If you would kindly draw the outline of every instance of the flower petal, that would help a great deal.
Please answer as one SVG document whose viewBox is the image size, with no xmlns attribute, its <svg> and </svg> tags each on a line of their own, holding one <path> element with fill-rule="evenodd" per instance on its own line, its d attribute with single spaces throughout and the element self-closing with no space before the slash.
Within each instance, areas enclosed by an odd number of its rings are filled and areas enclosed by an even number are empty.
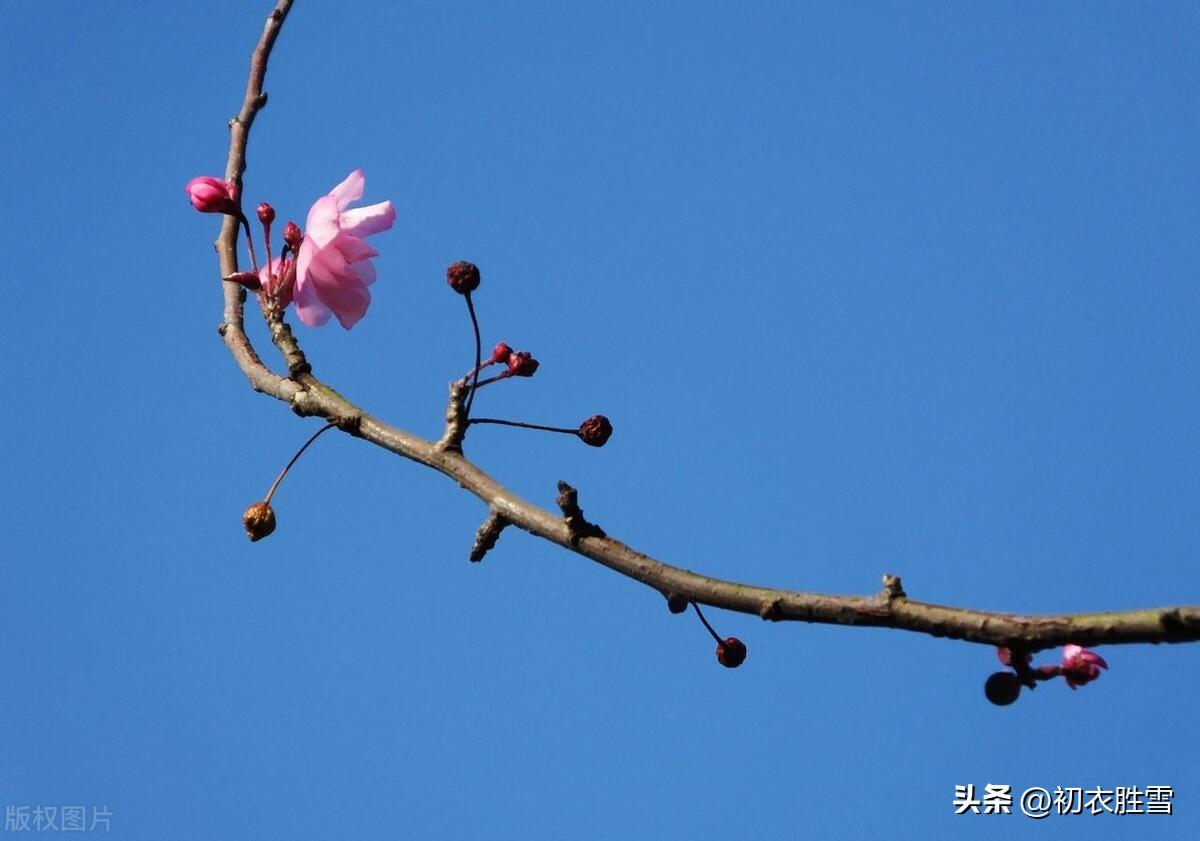
<svg viewBox="0 0 1200 841">
<path fill-rule="evenodd" d="M 329 196 L 335 199 L 338 210 L 344 210 L 347 205 L 362 198 L 364 193 L 365 181 L 364 172 L 360 169 L 355 169 L 344 180 L 330 191 Z"/>
<path fill-rule="evenodd" d="M 396 216 L 395 208 L 389 200 L 372 205 L 342 211 L 339 222 L 341 229 L 346 233 L 359 237 L 365 237 L 391 228 Z"/>
<path fill-rule="evenodd" d="M 316 201 L 310 209 L 306 222 L 305 237 L 311 237 L 315 242 L 316 246 L 323 248 L 329 245 L 339 232 L 337 201 L 331 196 L 323 196 Z"/>
<path fill-rule="evenodd" d="M 311 238 L 306 236 L 301 244 L 297 260 L 297 272 L 293 295 L 298 317 L 306 326 L 313 327 L 321 326 L 328 322 L 331 313 L 318 299 L 310 273 L 310 269 L 317 249 Z"/>
<path fill-rule="evenodd" d="M 369 286 L 375 282 L 376 278 L 376 272 L 372 263 L 368 260 L 355 262 L 350 264 L 350 268 L 364 285 Z"/>
<path fill-rule="evenodd" d="M 332 242 L 332 247 L 336 249 L 348 263 L 352 263 L 378 256 L 378 252 L 372 248 L 361 238 L 343 232 Z"/>
<path fill-rule="evenodd" d="M 318 250 L 309 264 L 308 278 L 313 282 L 315 294 L 324 305 L 334 312 L 344 329 L 349 329 L 363 317 L 371 301 L 369 292 L 352 267 L 334 248 Z"/>
</svg>

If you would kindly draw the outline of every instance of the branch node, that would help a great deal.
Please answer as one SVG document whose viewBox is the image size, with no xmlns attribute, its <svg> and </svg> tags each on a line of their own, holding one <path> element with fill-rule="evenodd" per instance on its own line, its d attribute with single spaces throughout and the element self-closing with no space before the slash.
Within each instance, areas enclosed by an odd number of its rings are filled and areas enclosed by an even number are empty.
<svg viewBox="0 0 1200 841">
<path fill-rule="evenodd" d="M 765 621 L 779 621 L 782 617 L 783 613 L 782 606 L 782 600 L 779 598 L 774 598 L 764 603 L 759 610 L 759 616 Z"/>
<path fill-rule="evenodd" d="M 330 420 L 342 431 L 354 437 L 362 438 L 361 427 L 363 416 L 360 412 L 332 419 Z"/>
<path fill-rule="evenodd" d="M 443 452 L 449 451 L 462 454 L 462 443 L 467 430 L 467 416 L 464 402 L 467 388 L 464 379 L 450 383 L 450 397 L 445 416 L 446 424 L 443 435 L 435 446 L 438 451 Z"/>
<path fill-rule="evenodd" d="M 568 529 L 571 546 L 576 546 L 581 539 L 589 537 L 606 537 L 604 530 L 598 526 L 587 521 L 578 503 L 578 491 L 565 482 L 560 480 L 557 484 L 559 493 L 556 501 L 563 514 Z"/>
<path fill-rule="evenodd" d="M 686 612 L 690 604 L 690 600 L 685 596 L 676 592 L 670 592 L 665 594 L 669 611 L 674 614 L 678 614 Z"/>
<path fill-rule="evenodd" d="M 493 508 L 487 518 L 479 528 L 476 534 L 474 544 L 469 557 L 470 561 L 474 563 L 480 562 L 489 550 L 494 548 L 503 529 L 510 525 L 510 521 Z"/>
<path fill-rule="evenodd" d="M 218 325 L 217 330 L 220 337 L 224 338 L 228 329 L 229 325 L 227 322 L 223 322 Z"/>
<path fill-rule="evenodd" d="M 884 588 L 882 594 L 883 598 L 889 602 L 907 600 L 907 594 L 902 586 L 901 577 L 888 573 L 883 576 L 883 582 Z"/>
</svg>

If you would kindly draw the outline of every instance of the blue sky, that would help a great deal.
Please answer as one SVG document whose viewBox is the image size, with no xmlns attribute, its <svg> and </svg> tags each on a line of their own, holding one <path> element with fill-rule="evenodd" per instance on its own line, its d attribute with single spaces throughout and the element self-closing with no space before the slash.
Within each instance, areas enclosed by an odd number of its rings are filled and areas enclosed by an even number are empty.
<svg viewBox="0 0 1200 841">
<path fill-rule="evenodd" d="M 914 599 L 1022 612 L 1105 610 L 1200 602 L 1200 389 L 1197 385 L 1200 75 L 1194 44 L 1200 12 L 1191 4 L 510 3 L 297 2 L 272 61 L 268 106 L 253 133 L 245 194 L 302 223 L 309 204 L 358 166 L 367 172 L 367 201 L 394 200 L 398 222 L 380 237 L 373 308 L 354 330 L 297 328 L 319 375 L 365 407 L 422 436 L 439 433 L 446 385 L 472 354 L 464 306 L 441 279 L 448 262 L 475 260 L 485 340 L 531 349 L 543 364 L 535 378 L 484 391 L 477 413 L 568 425 L 603 411 L 617 430 L 604 450 L 519 430 L 473 430 L 469 453 L 515 491 L 551 507 L 558 478 L 578 486 L 585 511 L 615 535 L 672 563 L 733 579 L 829 592 L 874 592 L 884 571 L 901 574 Z M 481 566 L 465 560 L 484 507 L 438 475 L 340 435 L 321 438 L 276 496 L 279 531 L 252 546 L 238 517 L 317 424 L 250 390 L 218 340 L 217 219 L 194 214 L 181 192 L 189 177 L 223 170 L 227 132 L 267 3 L 9 4 L 1 34 L 7 324 L 0 362 L 8 405 L 0 450 L 0 655 L 0 804 L 108 805 L 113 838 L 725 838 L 778 834 L 870 838 L 901 828 L 926 837 L 1178 837 L 1200 827 L 1195 716 L 1200 646 L 1108 647 L 1109 673 L 1074 694 L 1057 681 L 1003 710 L 987 704 L 980 687 L 997 665 L 989 648 L 889 631 L 784 625 L 710 611 L 714 625 L 750 646 L 743 668 L 722 670 L 695 618 L 670 616 L 656 594 L 554 546 L 509 532 Z M 1174 785 L 1175 816 L 953 817 L 953 787 Z"/>
</svg>

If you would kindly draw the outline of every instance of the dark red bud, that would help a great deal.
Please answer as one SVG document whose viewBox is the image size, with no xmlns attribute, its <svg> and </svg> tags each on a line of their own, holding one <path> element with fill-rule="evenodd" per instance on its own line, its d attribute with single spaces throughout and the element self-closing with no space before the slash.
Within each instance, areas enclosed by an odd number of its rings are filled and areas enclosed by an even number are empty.
<svg viewBox="0 0 1200 841">
<path fill-rule="evenodd" d="M 733 637 L 729 637 L 717 645 L 716 654 L 719 663 L 728 668 L 735 668 L 739 666 L 745 661 L 747 654 L 747 649 L 744 643 Z"/>
<path fill-rule="evenodd" d="M 1009 705 L 1016 701 L 1021 691 L 1021 682 L 1013 672 L 996 672 L 989 677 L 985 684 L 985 695 L 991 703 L 1000 706 Z"/>
<path fill-rule="evenodd" d="M 258 291 L 261 286 L 260 278 L 251 272 L 236 272 L 224 277 L 223 280 L 241 285 L 252 291 Z"/>
<path fill-rule="evenodd" d="M 274 210 L 268 203 L 263 202 L 258 205 L 257 210 L 258 217 L 261 223 L 269 227 L 277 217 Z"/>
<path fill-rule="evenodd" d="M 667 605 L 670 612 L 674 614 L 679 614 L 684 612 L 688 609 L 689 601 L 686 597 L 676 593 L 672 593 L 667 595 Z"/>
<path fill-rule="evenodd" d="M 608 441 L 613 431 L 610 421 L 604 415 L 594 415 L 583 422 L 579 427 L 578 434 L 582 441 L 590 446 L 601 447 Z"/>
<path fill-rule="evenodd" d="M 505 342 L 500 342 L 494 347 L 491 358 L 491 363 L 498 363 L 507 364 L 513 352 L 512 348 Z"/>
<path fill-rule="evenodd" d="M 447 282 L 458 294 L 465 294 L 475 290 L 480 284 L 481 278 L 479 268 L 472 263 L 465 261 L 453 263 L 447 270 Z"/>
<path fill-rule="evenodd" d="M 289 221 L 284 228 L 283 237 L 285 242 L 294 253 L 298 253 L 299 248 L 303 238 L 302 232 L 294 222 Z"/>
<path fill-rule="evenodd" d="M 243 517 L 243 523 L 250 541 L 257 541 L 269 535 L 275 530 L 276 524 L 275 516 L 271 507 L 266 501 L 251 504 L 245 511 Z"/>
<path fill-rule="evenodd" d="M 530 352 L 524 351 L 511 353 L 508 359 L 507 366 L 509 374 L 513 376 L 531 377 L 535 373 L 539 366 L 538 361 L 531 356 Z"/>
</svg>

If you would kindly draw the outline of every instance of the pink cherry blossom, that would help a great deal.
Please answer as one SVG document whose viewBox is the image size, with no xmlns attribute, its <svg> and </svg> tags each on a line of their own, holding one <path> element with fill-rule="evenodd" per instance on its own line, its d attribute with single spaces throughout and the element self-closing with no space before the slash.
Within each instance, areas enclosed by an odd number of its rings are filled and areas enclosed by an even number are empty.
<svg viewBox="0 0 1200 841">
<path fill-rule="evenodd" d="M 379 254 L 365 243 L 365 237 L 389 229 L 395 220 L 395 210 L 389 200 L 365 207 L 348 209 L 349 204 L 363 198 L 365 178 L 362 170 L 355 170 L 342 182 L 314 203 L 308 214 L 305 234 L 297 256 L 294 298 L 299 319 L 311 328 L 327 323 L 331 314 L 335 315 L 344 329 L 349 329 L 363 317 L 370 303 L 369 285 L 375 281 L 375 270 L 369 259 Z"/>
<path fill-rule="evenodd" d="M 218 178 L 207 176 L 194 177 L 184 188 L 193 207 L 201 212 L 235 214 L 239 212 L 238 199 L 239 191 L 235 184 Z"/>
<path fill-rule="evenodd" d="M 1075 688 L 1097 679 L 1100 675 L 1101 668 L 1107 669 L 1108 665 L 1102 657 L 1095 653 L 1078 645 L 1069 644 L 1064 647 L 1061 668 L 1061 672 L 1071 689 Z"/>
</svg>

